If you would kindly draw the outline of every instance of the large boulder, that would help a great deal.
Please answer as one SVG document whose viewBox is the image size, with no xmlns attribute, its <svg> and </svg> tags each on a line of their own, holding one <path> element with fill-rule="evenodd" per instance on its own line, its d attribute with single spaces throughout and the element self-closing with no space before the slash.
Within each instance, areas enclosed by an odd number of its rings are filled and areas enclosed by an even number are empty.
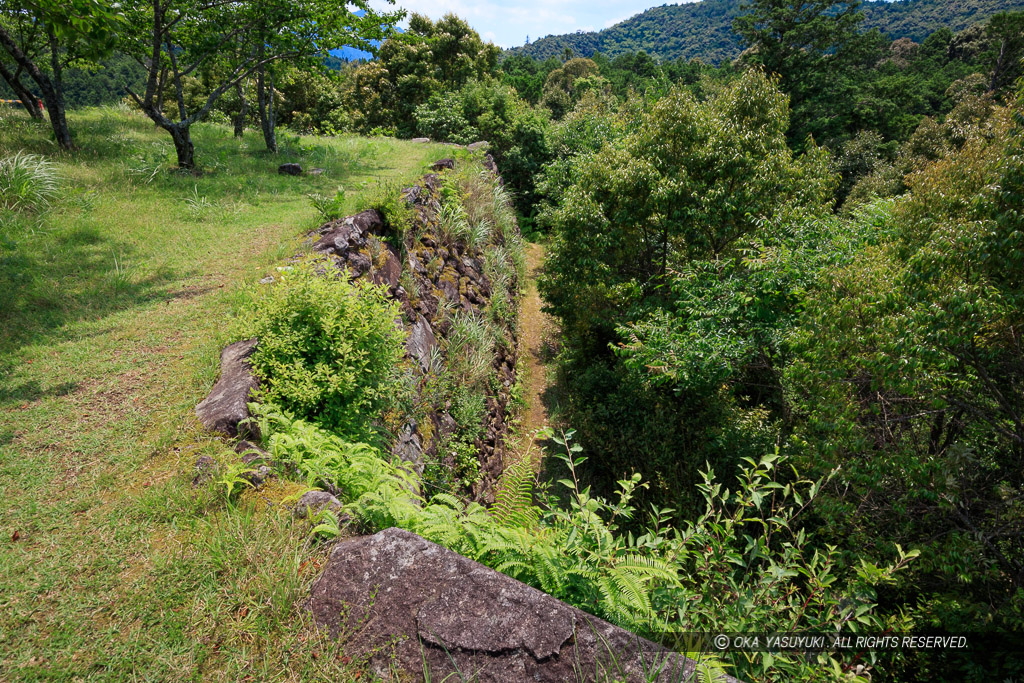
<svg viewBox="0 0 1024 683">
<path fill-rule="evenodd" d="M 472 680 L 481 683 L 519 681 L 558 682 L 584 680 L 658 681 L 695 681 L 695 662 L 557 600 L 533 588 L 406 531 L 394 528 L 373 535 L 340 542 L 332 552 L 325 571 L 313 586 L 309 607 L 316 622 L 335 636 L 345 633 L 345 650 L 350 656 L 367 657 L 372 673 L 387 680 L 423 680 L 425 670 L 433 680 Z"/>
<path fill-rule="evenodd" d="M 209 429 L 233 436 L 258 438 L 258 429 L 250 422 L 240 427 L 239 423 L 249 417 L 247 404 L 253 391 L 258 387 L 258 381 L 252 372 L 248 359 L 257 346 L 256 338 L 233 343 L 221 351 L 221 376 L 205 399 L 196 406 L 195 412 L 201 423 Z"/>
</svg>

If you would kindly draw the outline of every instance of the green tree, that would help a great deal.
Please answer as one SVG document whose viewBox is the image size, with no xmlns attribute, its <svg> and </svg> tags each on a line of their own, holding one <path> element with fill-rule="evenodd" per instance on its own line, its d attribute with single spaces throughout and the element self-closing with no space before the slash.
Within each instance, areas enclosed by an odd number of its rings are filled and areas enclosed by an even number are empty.
<svg viewBox="0 0 1024 683">
<path fill-rule="evenodd" d="M 683 482 L 691 481 L 705 461 L 731 466 L 742 456 L 771 445 L 769 415 L 761 413 L 745 429 L 729 429 L 738 422 L 734 408 L 747 387 L 772 384 L 773 350 L 758 336 L 772 321 L 744 323 L 749 334 L 715 311 L 733 311 L 733 316 L 780 315 L 781 294 L 760 294 L 739 260 L 765 229 L 797 211 L 827 211 L 834 183 L 820 149 L 796 158 L 786 143 L 787 99 L 762 72 L 751 69 L 730 85 L 715 88 L 706 102 L 679 87 L 654 104 L 639 99 L 605 130 L 574 129 L 591 140 L 607 139 L 598 152 L 580 154 L 568 169 L 561 170 L 560 197 L 540 217 L 553 234 L 546 271 L 539 284 L 549 309 L 561 322 L 564 344 L 560 373 L 567 398 L 566 419 L 580 430 L 604 486 L 631 467 L 639 467 L 676 509 L 690 510 L 696 502 Z M 715 349 L 716 341 L 726 346 L 730 331 L 744 347 L 733 354 L 738 366 L 752 358 L 767 368 L 748 374 L 734 393 L 722 386 L 722 379 L 676 358 L 681 373 L 706 377 L 688 386 L 658 380 L 663 362 L 628 362 L 621 349 L 634 341 L 633 325 L 651 322 L 670 328 L 677 314 L 672 310 L 688 301 L 682 311 L 705 309 L 707 353 L 733 353 Z M 777 402 L 777 391 L 765 389 L 763 403 Z M 747 307 L 753 295 L 761 296 L 761 308 Z"/>
<path fill-rule="evenodd" d="M 100 0 L 45 0 L 29 2 L 0 2 L 0 46 L 17 65 L 15 73 L 4 67 L 3 77 L 22 99 L 31 114 L 34 108 L 25 101 L 34 97 L 20 78 L 21 71 L 25 73 L 38 88 L 44 101 L 57 144 L 61 149 L 72 150 L 73 140 L 67 123 L 63 81 L 63 73 L 68 66 L 89 64 L 111 52 L 122 17 L 118 5 Z"/>
<path fill-rule="evenodd" d="M 257 91 L 262 94 L 263 118 L 267 120 L 266 86 L 262 77 L 267 66 L 277 61 L 298 59 L 321 53 L 330 45 L 347 44 L 370 49 L 367 39 L 383 37 L 383 27 L 398 19 L 400 14 L 379 14 L 370 9 L 365 0 L 343 5 L 323 0 L 221 3 L 207 3 L 196 0 L 155 0 L 151 3 L 135 2 L 128 11 L 132 31 L 126 46 L 147 68 L 146 89 L 140 94 L 129 88 L 129 94 L 154 123 L 169 132 L 174 142 L 179 168 L 194 168 L 195 162 L 190 126 L 208 114 L 219 99 L 240 82 L 255 75 L 259 81 Z M 217 75 L 201 104 L 190 108 L 185 98 L 186 79 L 202 71 Z M 177 112 L 169 115 L 163 111 L 164 89 L 172 88 Z M 363 10 L 362 16 L 357 16 L 350 8 Z"/>
<path fill-rule="evenodd" d="M 769 73 L 779 76 L 779 87 L 790 96 L 795 117 L 794 128 L 800 143 L 804 134 L 804 102 L 817 96 L 829 88 L 827 83 L 835 73 L 837 53 L 841 53 L 857 35 L 857 27 L 862 18 L 859 0 L 814 0 L 807 2 L 788 0 L 754 0 L 741 6 L 743 13 L 733 21 L 733 28 L 748 47 L 745 56 L 747 62 L 761 66 Z"/>
<path fill-rule="evenodd" d="M 597 64 L 592 59 L 576 58 L 567 60 L 561 67 L 552 70 L 548 75 L 544 85 L 540 104 L 549 110 L 555 119 L 560 119 L 573 107 L 583 93 L 589 90 L 599 90 L 604 88 L 605 84 L 600 76 Z"/>
<path fill-rule="evenodd" d="M 484 81 L 497 74 L 497 62 L 500 49 L 491 43 L 485 43 L 465 21 L 449 13 L 436 23 L 423 15 L 413 14 L 406 33 L 390 37 L 381 45 L 377 59 L 358 68 L 349 83 L 347 101 L 358 129 L 367 132 L 380 128 L 408 138 L 416 132 L 416 108 L 425 103 L 436 93 L 459 89 L 472 80 Z"/>
<path fill-rule="evenodd" d="M 988 91 L 997 91 L 1013 84 L 1022 75 L 1022 59 L 1024 59 L 1024 12 L 1003 12 L 991 17 L 985 28 L 985 34 L 991 44 L 989 60 L 991 77 Z"/>
</svg>

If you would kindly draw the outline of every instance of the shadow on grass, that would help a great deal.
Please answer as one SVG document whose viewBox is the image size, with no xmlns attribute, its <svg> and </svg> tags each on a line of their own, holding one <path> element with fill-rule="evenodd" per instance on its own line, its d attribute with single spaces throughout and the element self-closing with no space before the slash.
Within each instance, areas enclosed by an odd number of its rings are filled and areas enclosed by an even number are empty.
<svg viewBox="0 0 1024 683">
<path fill-rule="evenodd" d="M 24 345 L 46 341 L 77 322 L 99 320 L 113 313 L 170 297 L 169 284 L 177 278 L 169 271 L 160 271 L 143 278 L 133 277 L 132 267 L 125 265 L 132 262 L 134 250 L 130 244 L 107 238 L 92 228 L 75 228 L 65 232 L 58 229 L 35 234 L 19 231 L 16 226 L 0 226 L 0 240 L 0 379 L 12 370 L 12 354 Z M 0 388 L 0 400 L 18 398 L 32 401 L 34 390 L 30 385 L 17 388 Z M 74 331 L 74 336 L 81 336 L 81 331 Z"/>
<path fill-rule="evenodd" d="M 51 387 L 44 389 L 37 380 L 30 380 L 16 385 L 0 385 L 0 404 L 27 402 L 34 401 L 47 396 L 62 396 L 70 394 L 80 386 L 78 382 L 72 381 L 67 381 Z M 0 445 L 4 445 L 1 437 L 0 439 Z"/>
</svg>

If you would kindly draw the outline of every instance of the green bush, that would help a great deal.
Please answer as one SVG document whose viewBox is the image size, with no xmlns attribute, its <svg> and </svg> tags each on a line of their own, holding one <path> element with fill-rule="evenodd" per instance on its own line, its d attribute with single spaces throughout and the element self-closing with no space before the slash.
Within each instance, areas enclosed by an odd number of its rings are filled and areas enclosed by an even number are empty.
<svg viewBox="0 0 1024 683">
<path fill-rule="evenodd" d="M 283 271 L 279 283 L 254 293 L 248 309 L 242 314 L 241 337 L 256 337 L 259 341 L 250 361 L 260 383 L 261 400 L 277 405 L 290 414 L 312 422 L 347 438 L 367 439 L 372 437 L 373 423 L 388 403 L 392 385 L 397 381 L 395 370 L 402 356 L 403 333 L 394 321 L 399 314 L 397 304 L 388 300 L 381 289 L 348 281 L 347 277 L 327 266 L 327 273 L 322 273 L 325 262 L 305 261 Z"/>
</svg>

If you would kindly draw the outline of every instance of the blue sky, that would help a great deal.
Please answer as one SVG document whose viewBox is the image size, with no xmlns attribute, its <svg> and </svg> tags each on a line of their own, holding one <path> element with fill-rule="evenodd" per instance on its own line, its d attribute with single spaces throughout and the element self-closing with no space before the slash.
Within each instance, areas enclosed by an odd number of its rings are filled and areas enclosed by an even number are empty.
<svg viewBox="0 0 1024 683">
<path fill-rule="evenodd" d="M 528 35 L 532 41 L 550 34 L 598 30 L 612 25 L 654 6 L 649 0 L 520 0 L 516 2 L 505 2 L 498 0 L 396 0 L 396 6 L 437 19 L 450 11 L 468 21 L 484 38 L 504 48 L 522 45 Z M 374 5 L 383 10 L 387 5 L 378 0 Z"/>
</svg>

